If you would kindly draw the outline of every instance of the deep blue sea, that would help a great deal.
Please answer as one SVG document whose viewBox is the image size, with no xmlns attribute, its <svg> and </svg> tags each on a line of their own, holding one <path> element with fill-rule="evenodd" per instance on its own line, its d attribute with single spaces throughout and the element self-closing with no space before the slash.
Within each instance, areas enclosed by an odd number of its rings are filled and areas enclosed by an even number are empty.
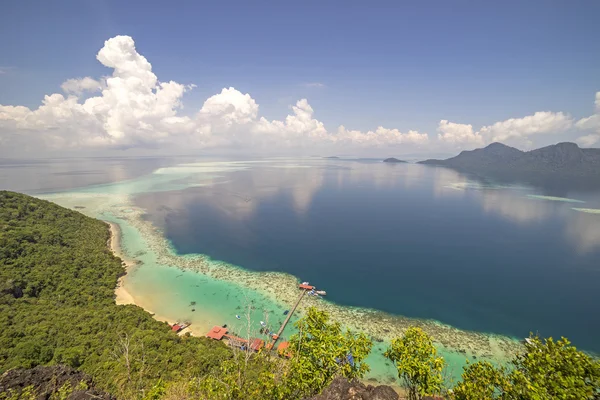
<svg viewBox="0 0 600 400">
<path fill-rule="evenodd" d="M 328 292 L 328 299 L 341 304 L 372 308 L 411 317 L 435 319 L 462 329 L 524 337 L 532 332 L 547 336 L 566 336 L 580 348 L 600 352 L 600 215 L 580 212 L 572 208 L 600 208 L 600 191 L 577 192 L 555 182 L 551 189 L 504 182 L 500 184 L 463 175 L 448 169 L 416 165 L 391 165 L 373 161 L 311 160 L 280 168 L 258 163 L 246 170 L 229 172 L 214 178 L 211 185 L 182 191 L 141 194 L 135 202 L 148 210 L 148 218 L 163 229 L 179 254 L 204 253 L 216 259 L 257 271 L 284 271 L 314 283 Z"/>
</svg>

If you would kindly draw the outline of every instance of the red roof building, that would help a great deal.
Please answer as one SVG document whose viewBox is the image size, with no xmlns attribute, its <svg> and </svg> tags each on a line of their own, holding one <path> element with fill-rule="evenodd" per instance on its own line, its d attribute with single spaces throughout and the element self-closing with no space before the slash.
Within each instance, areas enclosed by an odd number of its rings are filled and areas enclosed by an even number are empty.
<svg viewBox="0 0 600 400">
<path fill-rule="evenodd" d="M 179 332 L 181 330 L 181 326 L 177 324 L 176 324 L 172 326 L 172 331 L 177 332 Z"/>
<path fill-rule="evenodd" d="M 250 345 L 250 349 L 254 351 L 258 351 L 263 348 L 265 343 L 262 339 L 257 338 L 252 340 Z"/>
<path fill-rule="evenodd" d="M 288 350 L 289 346 L 289 342 L 285 341 L 287 342 L 283 342 L 279 343 L 278 348 L 277 346 L 277 351 L 279 354 L 284 356 L 288 358 L 292 356 L 291 355 Z"/>
<path fill-rule="evenodd" d="M 299 287 L 300 289 L 307 290 L 313 290 L 314 288 L 314 286 L 310 285 L 300 284 Z"/>
<path fill-rule="evenodd" d="M 214 326 L 207 334 L 206 336 L 213 339 L 217 340 L 221 340 L 225 335 L 228 331 L 227 329 L 219 326 Z"/>
</svg>

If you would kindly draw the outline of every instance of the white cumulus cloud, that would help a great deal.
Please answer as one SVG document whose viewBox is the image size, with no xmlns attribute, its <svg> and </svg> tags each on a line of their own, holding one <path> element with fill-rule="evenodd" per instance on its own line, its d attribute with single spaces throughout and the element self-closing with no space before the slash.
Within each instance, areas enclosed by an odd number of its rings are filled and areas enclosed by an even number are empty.
<svg viewBox="0 0 600 400">
<path fill-rule="evenodd" d="M 592 131 L 593 133 L 583 136 L 579 137 L 577 140 L 578 143 L 585 147 L 589 147 L 598 143 L 600 143 L 600 92 L 596 92 L 595 99 L 595 113 L 591 116 L 584 118 L 576 122 L 576 127 L 581 130 L 588 131 Z"/>
<path fill-rule="evenodd" d="M 116 36 L 106 41 L 96 57 L 99 62 L 112 70 L 112 75 L 99 80 L 89 77 L 70 79 L 61 84 L 64 94 L 55 93 L 45 96 L 41 106 L 34 110 L 22 106 L 0 105 L 0 138 L 4 148 L 35 144 L 44 148 L 107 148 L 154 147 L 165 144 L 189 148 L 223 147 L 276 149 L 281 148 L 316 148 L 340 145 L 348 147 L 374 147 L 392 145 L 420 145 L 428 142 L 427 134 L 414 131 L 402 133 L 396 129 L 378 128 L 374 131 L 363 132 L 347 130 L 344 126 L 329 133 L 321 121 L 315 118 L 313 109 L 306 99 L 301 99 L 291 107 L 292 112 L 283 120 L 269 120 L 259 116 L 259 106 L 249 93 L 243 93 L 232 87 L 226 88 L 206 100 L 200 110 L 189 116 L 181 114 L 183 94 L 196 85 L 186 85 L 173 81 L 161 82 L 153 71 L 151 63 L 137 51 L 134 41 L 130 36 Z M 310 87 L 324 87 L 319 83 L 310 83 Z"/>
<path fill-rule="evenodd" d="M 437 128 L 438 134 L 438 140 L 460 147 L 466 147 L 482 145 L 484 144 L 484 139 L 478 132 L 474 132 L 473 128 L 471 124 L 462 124 L 450 122 L 447 120 L 441 120 Z"/>
<path fill-rule="evenodd" d="M 340 126 L 335 137 L 336 142 L 347 145 L 354 143 L 358 143 L 364 146 L 381 147 L 391 145 L 400 145 L 404 144 L 419 145 L 424 145 L 428 143 L 429 139 L 427 134 L 411 130 L 405 133 L 400 132 L 398 129 L 390 129 L 380 126 L 374 131 L 369 131 L 365 133 L 355 130 L 347 130 L 344 126 Z"/>
<path fill-rule="evenodd" d="M 99 91 L 102 87 L 102 83 L 89 77 L 85 77 L 78 79 L 69 79 L 62 84 L 61 87 L 65 93 L 69 93 L 80 94 L 86 91 L 93 92 Z"/>
<path fill-rule="evenodd" d="M 520 118 L 513 118 L 497 122 L 491 125 L 481 127 L 476 133 L 471 125 L 454 123 L 446 120 L 441 120 L 438 126 L 438 140 L 443 143 L 454 145 L 456 147 L 465 148 L 484 145 L 494 142 L 517 143 L 525 147 L 530 147 L 532 144 L 532 138 L 538 135 L 564 133 L 573 127 L 573 119 L 568 115 L 562 112 L 554 112 L 545 111 L 541 112 L 537 112 L 531 115 Z"/>
<path fill-rule="evenodd" d="M 573 121 L 571 117 L 561 112 L 556 112 L 543 111 L 521 118 L 513 118 L 490 125 L 482 127 L 479 133 L 493 142 L 502 141 L 513 138 L 524 138 L 532 135 L 560 133 L 570 129 L 573 125 Z"/>
<path fill-rule="evenodd" d="M 373 130 L 361 131 L 348 128 L 343 125 L 328 130 L 306 98 L 298 100 L 285 118 L 270 120 L 260 115 L 258 102 L 250 95 L 229 86 L 206 100 L 198 111 L 183 114 L 183 96 L 196 85 L 159 80 L 147 59 L 137 51 L 134 40 L 128 36 L 116 36 L 106 41 L 95 57 L 101 64 L 111 70 L 110 75 L 102 78 L 85 77 L 66 80 L 61 86 L 63 92 L 46 95 L 37 109 L 16 105 L 0 105 L 0 149 L 12 155 L 15 149 L 73 149 L 92 148 L 113 149 L 174 146 L 184 149 L 222 147 L 253 150 L 304 149 L 308 151 L 360 151 L 364 149 L 414 150 L 432 145 L 452 150 L 481 146 L 496 140 L 529 144 L 536 135 L 560 133 L 575 127 L 589 132 L 577 140 L 583 145 L 592 145 L 600 141 L 600 92 L 596 94 L 596 113 L 575 123 L 567 113 L 543 111 L 521 118 L 513 118 L 487 125 L 475 130 L 472 125 L 440 120 L 437 130 L 437 139 L 434 144 L 426 133 L 380 126 Z M 308 87 L 325 87 L 321 82 L 303 84 Z"/>
<path fill-rule="evenodd" d="M 67 96 L 57 93 L 45 96 L 41 106 L 34 110 L 24 107 L 0 106 L 0 132 L 17 130 L 18 134 L 6 135 L 21 142 L 43 144 L 51 148 L 112 147 L 130 147 L 165 142 L 174 134 L 189 131 L 194 128 L 188 123 L 190 118 L 177 116 L 177 110 L 181 105 L 181 97 L 187 89 L 184 85 L 174 82 L 159 82 L 148 61 L 136 51 L 133 39 L 127 36 L 117 36 L 106 41 L 103 48 L 97 53 L 97 59 L 105 66 L 113 69 L 113 73 L 103 84 L 91 78 L 67 80 L 62 87 Z M 101 92 L 98 96 L 90 97 L 83 101 L 78 96 L 84 91 L 97 91 L 102 88 Z M 35 143 L 27 139 L 36 139 Z"/>
</svg>

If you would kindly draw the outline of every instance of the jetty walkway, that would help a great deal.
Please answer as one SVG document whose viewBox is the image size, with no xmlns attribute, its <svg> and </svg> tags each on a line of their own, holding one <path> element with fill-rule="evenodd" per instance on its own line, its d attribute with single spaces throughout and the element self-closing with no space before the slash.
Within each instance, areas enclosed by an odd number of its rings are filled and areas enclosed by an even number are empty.
<svg viewBox="0 0 600 400">
<path fill-rule="evenodd" d="M 273 341 L 271 347 L 272 348 L 273 348 L 289 321 L 294 312 L 304 296 L 309 289 L 305 288 L 302 288 L 302 291 L 299 296 L 293 307 L 290 311 L 287 316 L 276 335 L 274 336 L 273 337 Z"/>
</svg>

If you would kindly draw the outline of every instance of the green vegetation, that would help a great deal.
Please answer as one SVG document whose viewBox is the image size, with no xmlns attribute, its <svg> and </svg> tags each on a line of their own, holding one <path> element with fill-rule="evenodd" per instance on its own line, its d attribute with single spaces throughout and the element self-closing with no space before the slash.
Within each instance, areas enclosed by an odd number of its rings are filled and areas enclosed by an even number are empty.
<svg viewBox="0 0 600 400">
<path fill-rule="evenodd" d="M 0 195 L 0 372 L 17 367 L 30 368 L 37 365 L 66 364 L 90 374 L 100 386 L 121 398 L 135 398 L 140 396 L 160 379 L 171 381 L 186 374 L 195 376 L 206 374 L 231 356 L 231 351 L 222 344 L 209 341 L 203 338 L 181 337 L 171 332 L 168 325 L 154 320 L 150 314 L 135 306 L 117 306 L 114 302 L 114 290 L 118 279 L 124 272 L 120 259 L 114 256 L 108 248 L 109 232 L 107 224 L 51 203 L 20 194 L 2 191 Z"/>
<path fill-rule="evenodd" d="M 121 260 L 108 250 L 109 230 L 105 223 L 45 201 L 10 192 L 0 192 L 0 373 L 16 367 L 29 368 L 39 365 L 65 364 L 87 373 L 94 379 L 94 384 L 122 399 L 300 399 L 320 393 L 336 376 L 361 379 L 370 370 L 365 360 L 373 344 L 366 335 L 345 331 L 324 312 L 311 308 L 296 324 L 298 333 L 290 339 L 289 360 L 272 352 L 255 353 L 227 348 L 223 343 L 173 333 L 167 324 L 156 321 L 138 306 L 117 306 L 114 302 L 114 288 L 124 271 Z M 478 399 L 600 399 L 600 363 L 572 346 L 566 339 L 544 341 L 532 336 L 523 354 L 517 356 L 508 368 L 498 367 L 486 362 L 473 363 L 465 368 L 462 381 L 452 389 L 443 387 L 444 360 L 437 355 L 431 338 L 419 328 L 409 328 L 403 337 L 394 339 L 385 354 L 395 365 L 412 399 L 447 391 L 455 400 Z M 0 394 L 0 399 L 36 398 L 35 388 L 29 386 L 21 391 Z M 78 388 L 69 383 L 57 389 L 50 398 L 62 399 Z"/>
<path fill-rule="evenodd" d="M 527 400 L 550 399 L 600 399 L 600 363 L 573 347 L 567 339 L 563 338 L 555 342 L 551 337 L 543 342 L 540 338 L 531 336 L 526 346 L 526 352 L 513 359 L 509 369 L 495 367 L 488 363 L 480 362 L 467 366 L 462 376 L 463 381 L 458 383 L 453 391 L 455 400 L 481 399 L 520 399 Z"/>
<path fill-rule="evenodd" d="M 220 369 L 195 382 L 172 386 L 167 393 L 167 399 L 174 390 L 181 398 L 181 393 L 193 393 L 197 396 L 188 398 L 217 399 L 243 399 L 254 398 L 277 399 L 297 399 L 309 397 L 319 393 L 337 376 L 343 376 L 350 379 L 363 377 L 369 368 L 363 361 L 369 353 L 372 343 L 366 335 L 343 331 L 339 323 L 330 321 L 327 313 L 310 308 L 305 316 L 295 323 L 298 333 L 292 336 L 288 350 L 291 356 L 289 361 L 267 352 L 249 357 L 249 353 L 235 352 L 233 358 L 223 363 Z M 187 390 L 181 390 L 181 386 L 187 386 Z"/>
<path fill-rule="evenodd" d="M 442 373 L 445 363 L 444 358 L 436 356 L 437 352 L 432 340 L 421 328 L 412 327 L 407 330 L 402 338 L 393 339 L 390 348 L 386 351 L 385 356 L 393 362 L 398 370 L 398 374 L 407 389 L 410 400 L 417 400 L 426 394 L 439 394 L 442 389 L 443 380 Z"/>
<path fill-rule="evenodd" d="M 288 385 L 292 389 L 289 394 L 292 398 L 308 397 L 317 394 L 337 376 L 341 375 L 350 379 L 361 378 L 369 371 L 369 367 L 364 361 L 372 348 L 372 341 L 363 333 L 357 334 L 347 331 L 343 331 L 341 325 L 336 322 L 329 322 L 329 317 L 327 313 L 311 308 L 306 315 L 295 324 L 299 332 L 291 337 L 290 343 L 291 359 L 289 367 Z"/>
</svg>

